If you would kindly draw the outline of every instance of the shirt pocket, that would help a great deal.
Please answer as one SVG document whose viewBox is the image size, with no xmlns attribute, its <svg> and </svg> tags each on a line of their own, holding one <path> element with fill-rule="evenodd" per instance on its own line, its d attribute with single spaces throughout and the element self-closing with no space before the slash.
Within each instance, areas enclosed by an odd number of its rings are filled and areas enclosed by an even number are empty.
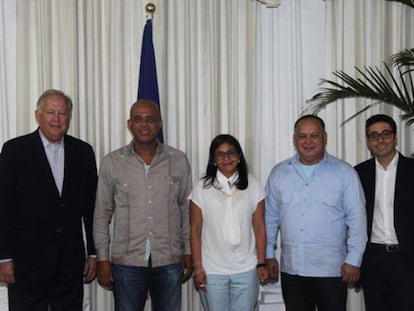
<svg viewBox="0 0 414 311">
<path fill-rule="evenodd" d="M 317 196 L 317 201 L 324 206 L 328 208 L 343 209 L 342 205 L 343 201 L 343 192 L 341 188 L 336 185 L 327 183 L 327 184 L 322 185 L 322 186 L 321 190 L 316 192 L 318 197 Z"/>
<path fill-rule="evenodd" d="M 113 235 L 112 252 L 114 256 L 120 256 L 126 252 L 128 237 L 129 228 L 129 224 L 128 191 L 128 185 L 122 182 L 115 184 L 114 199 L 115 207 L 113 219 L 114 227 Z"/>
<path fill-rule="evenodd" d="M 168 222 L 168 235 L 170 243 L 170 253 L 176 256 L 181 255 L 182 251 L 181 228 L 183 227 L 181 213 L 183 212 L 179 209 L 179 205 L 181 204 L 179 195 L 179 184 L 180 178 L 177 176 L 166 176 L 164 180 L 165 184 L 165 187 L 168 187 L 168 215 L 169 213 Z"/>
<path fill-rule="evenodd" d="M 327 248 L 329 245 L 335 249 L 337 249 L 337 245 L 341 245 L 343 244 L 339 241 L 344 238 L 344 234 L 346 229 L 345 212 L 343 204 L 343 192 L 338 186 L 332 185 L 324 185 L 324 191 L 320 191 L 321 193 L 319 197 L 320 207 L 321 205 L 321 218 L 317 221 L 320 223 L 325 223 L 323 230 L 326 241 Z"/>
<path fill-rule="evenodd" d="M 165 176 L 165 185 L 166 189 L 168 189 L 169 196 L 169 200 L 172 204 L 169 205 L 171 206 L 176 206 L 178 202 L 179 198 L 179 185 L 180 177 L 178 176 Z"/>
<path fill-rule="evenodd" d="M 121 207 L 127 207 L 128 203 L 128 185 L 127 183 L 122 181 L 119 181 L 115 183 L 114 188 L 114 203 L 116 208 Z"/>
</svg>

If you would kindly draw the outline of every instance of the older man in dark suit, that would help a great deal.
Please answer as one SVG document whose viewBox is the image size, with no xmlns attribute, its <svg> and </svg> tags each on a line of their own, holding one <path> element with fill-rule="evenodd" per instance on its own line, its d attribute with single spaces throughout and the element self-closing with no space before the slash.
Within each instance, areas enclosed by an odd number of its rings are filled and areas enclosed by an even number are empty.
<svg viewBox="0 0 414 311">
<path fill-rule="evenodd" d="M 414 202 L 413 197 L 414 159 L 406 158 L 396 150 L 397 138 L 397 131 L 395 122 L 390 116 L 380 114 L 370 117 L 366 122 L 366 131 L 367 145 L 372 154 L 373 158 L 356 166 L 365 193 L 368 224 L 368 241 L 361 268 L 361 280 L 364 292 L 366 308 L 367 311 L 414 311 L 414 300 L 412 296 L 414 292 Z"/>
<path fill-rule="evenodd" d="M 0 161 L 0 282 L 8 283 L 9 307 L 12 311 L 82 310 L 83 300 L 83 282 L 90 282 L 95 276 L 96 259 L 92 233 L 93 216 L 97 177 L 95 156 L 91 146 L 84 142 L 66 134 L 71 120 L 72 104 L 70 97 L 57 90 L 49 90 L 40 95 L 35 113 L 39 128 L 33 133 L 10 140 L 3 145 Z M 85 247 L 83 233 L 83 223 L 86 236 L 88 255 L 85 255 Z"/>
</svg>

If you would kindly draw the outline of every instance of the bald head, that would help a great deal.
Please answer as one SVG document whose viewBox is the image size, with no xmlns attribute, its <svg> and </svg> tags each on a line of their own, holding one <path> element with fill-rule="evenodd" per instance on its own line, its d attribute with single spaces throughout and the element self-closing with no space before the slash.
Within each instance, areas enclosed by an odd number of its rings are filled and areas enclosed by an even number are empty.
<svg viewBox="0 0 414 311">
<path fill-rule="evenodd" d="M 150 99 L 140 99 L 133 104 L 130 109 L 130 119 L 134 118 L 133 117 L 134 111 L 137 107 L 147 107 L 154 110 L 154 115 L 160 120 L 161 120 L 161 116 L 160 109 L 157 103 L 154 101 Z"/>
</svg>

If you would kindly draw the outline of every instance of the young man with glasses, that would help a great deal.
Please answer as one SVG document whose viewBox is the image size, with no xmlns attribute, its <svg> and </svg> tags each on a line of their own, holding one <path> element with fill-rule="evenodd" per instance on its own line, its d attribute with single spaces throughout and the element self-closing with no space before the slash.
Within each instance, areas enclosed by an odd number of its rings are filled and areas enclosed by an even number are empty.
<svg viewBox="0 0 414 311">
<path fill-rule="evenodd" d="M 368 241 L 361 268 L 361 278 L 367 311 L 403 311 L 414 310 L 414 301 L 412 297 L 414 286 L 412 279 L 414 275 L 414 226 L 412 222 L 414 218 L 414 202 L 412 198 L 412 179 L 414 175 L 414 160 L 404 156 L 396 150 L 397 140 L 397 131 L 395 121 L 387 115 L 379 114 L 371 117 L 366 121 L 366 130 L 367 146 L 373 157 L 355 167 L 360 177 L 366 198 L 366 205 L 368 224 Z"/>
</svg>

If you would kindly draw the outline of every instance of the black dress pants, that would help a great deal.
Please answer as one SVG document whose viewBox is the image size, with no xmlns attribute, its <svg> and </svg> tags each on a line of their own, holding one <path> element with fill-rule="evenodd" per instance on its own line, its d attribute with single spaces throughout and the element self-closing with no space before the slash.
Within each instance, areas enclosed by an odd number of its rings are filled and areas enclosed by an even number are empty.
<svg viewBox="0 0 414 311">
<path fill-rule="evenodd" d="M 39 281 L 25 280 L 17 280 L 15 284 L 9 284 L 8 289 L 9 307 L 9 311 L 83 311 L 83 279 L 73 280 L 56 280 Z"/>
<path fill-rule="evenodd" d="M 378 245 L 368 244 L 364 258 L 362 274 L 362 282 L 366 308 L 366 311 L 414 311 L 414 269 L 413 258 L 408 258 L 402 254 L 400 250 L 395 250 L 387 251 L 385 246 L 381 247 Z"/>
<path fill-rule="evenodd" d="M 286 311 L 315 311 L 317 306 L 317 311 L 346 311 L 347 287 L 346 283 L 342 282 L 341 277 L 306 277 L 281 273 L 281 282 L 283 299 L 286 307 Z"/>
</svg>

